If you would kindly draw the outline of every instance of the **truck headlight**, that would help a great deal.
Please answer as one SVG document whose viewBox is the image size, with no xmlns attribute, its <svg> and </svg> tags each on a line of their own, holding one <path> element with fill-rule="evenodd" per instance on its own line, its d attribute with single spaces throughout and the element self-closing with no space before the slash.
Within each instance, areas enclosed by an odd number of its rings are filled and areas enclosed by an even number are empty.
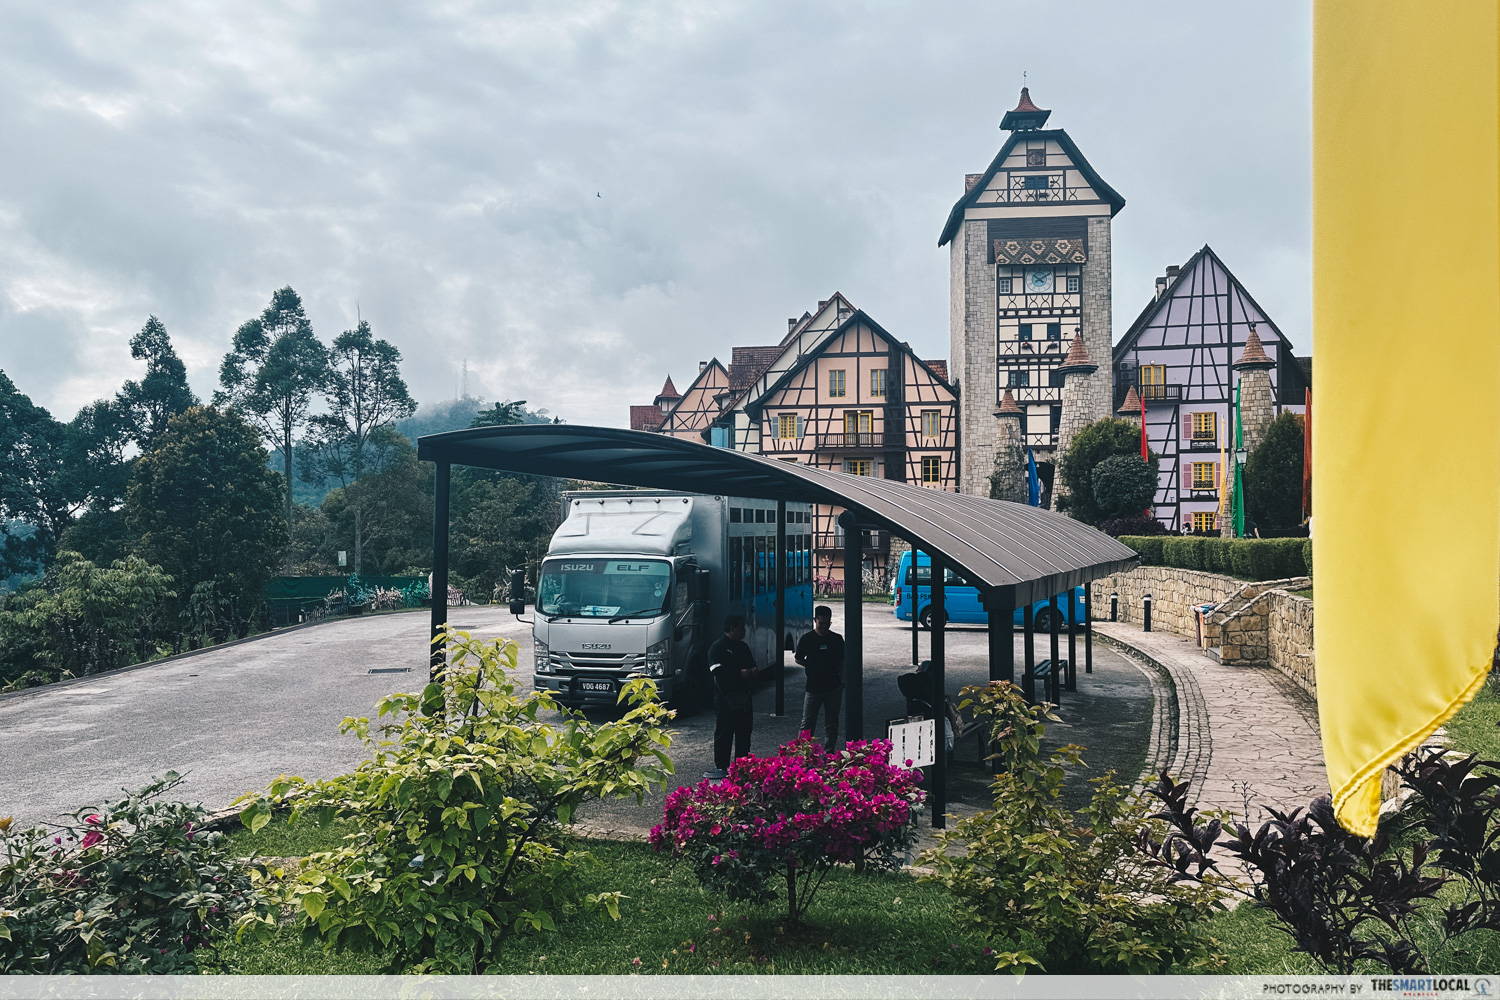
<svg viewBox="0 0 1500 1000">
<path fill-rule="evenodd" d="M 536 673 L 553 673 L 554 669 L 550 661 L 550 651 L 547 644 L 539 640 L 534 640 L 534 667 Z"/>
<path fill-rule="evenodd" d="M 649 677 L 663 677 L 668 673 L 670 656 L 670 639 L 663 639 L 647 648 L 642 672 Z"/>
</svg>

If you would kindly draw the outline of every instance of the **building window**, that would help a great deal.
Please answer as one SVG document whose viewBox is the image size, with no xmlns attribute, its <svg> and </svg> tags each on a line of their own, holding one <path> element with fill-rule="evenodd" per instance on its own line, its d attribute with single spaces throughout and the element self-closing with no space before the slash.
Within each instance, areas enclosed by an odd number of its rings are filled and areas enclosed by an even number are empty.
<svg viewBox="0 0 1500 1000">
<path fill-rule="evenodd" d="M 873 411 L 844 411 L 844 428 L 846 436 L 863 435 L 867 436 L 872 432 Z"/>
<path fill-rule="evenodd" d="M 844 471 L 849 474 L 861 476 L 869 476 L 873 475 L 873 463 L 871 459 L 863 458 L 859 459 L 846 459 L 844 462 Z"/>
<path fill-rule="evenodd" d="M 1077 275 L 1071 275 L 1066 277 L 1066 291 L 1069 293 L 1078 293 L 1081 288 L 1081 277 Z"/>
<path fill-rule="evenodd" d="M 1033 175 L 1024 177 L 1024 186 L 1026 191 L 1047 191 L 1049 186 L 1048 181 L 1048 177 L 1044 175 Z"/>
<path fill-rule="evenodd" d="M 1046 326 L 1046 336 L 1049 341 L 1060 341 L 1061 337 L 1061 323 L 1048 323 Z"/>
<path fill-rule="evenodd" d="M 778 418 L 778 437 L 784 440 L 802 438 L 802 418 L 794 414 L 781 414 Z"/>
<path fill-rule="evenodd" d="M 1192 414 L 1191 432 L 1193 441 L 1216 441 L 1216 412 L 1197 412 Z"/>
<path fill-rule="evenodd" d="M 1018 325 L 1018 330 L 1017 339 L 1023 341 L 1030 341 L 1032 338 L 1032 324 L 1023 323 Z"/>
<path fill-rule="evenodd" d="M 1008 276 L 1002 276 L 997 279 L 997 286 L 998 294 L 1005 295 L 1013 294 L 1013 279 Z"/>
<path fill-rule="evenodd" d="M 1049 387 L 1061 387 L 1065 386 L 1065 373 L 1055 369 L 1051 369 L 1048 374 L 1048 383 Z"/>
<path fill-rule="evenodd" d="M 1011 369 L 1008 373 L 1008 378 L 1007 387 L 1012 388 L 1021 388 L 1030 386 L 1030 373 L 1028 370 L 1016 369 Z"/>
<path fill-rule="evenodd" d="M 1055 404 L 1050 407 L 1050 432 L 1055 435 L 1059 431 L 1061 423 L 1062 411 L 1061 405 Z"/>
<path fill-rule="evenodd" d="M 830 398 L 846 396 L 846 370 L 830 370 L 828 374 L 828 394 Z"/>
<path fill-rule="evenodd" d="M 937 438 L 941 436 L 941 412 L 937 410 L 922 410 L 921 415 L 921 428 L 923 437 Z"/>
<path fill-rule="evenodd" d="M 1211 532 L 1215 530 L 1215 521 L 1216 517 L 1214 512 L 1194 512 L 1192 523 L 1194 532 Z"/>
<path fill-rule="evenodd" d="M 887 393 L 886 387 L 887 383 L 887 369 L 872 369 L 870 374 L 871 378 L 870 393 L 873 398 L 884 398 Z"/>
<path fill-rule="evenodd" d="M 927 486 L 941 485 L 941 457 L 923 457 L 921 466 L 922 474 L 922 485 Z"/>
<path fill-rule="evenodd" d="M 1217 462 L 1193 462 L 1192 467 L 1192 478 L 1191 489 L 1196 490 L 1212 490 L 1216 488 L 1215 475 Z"/>
</svg>

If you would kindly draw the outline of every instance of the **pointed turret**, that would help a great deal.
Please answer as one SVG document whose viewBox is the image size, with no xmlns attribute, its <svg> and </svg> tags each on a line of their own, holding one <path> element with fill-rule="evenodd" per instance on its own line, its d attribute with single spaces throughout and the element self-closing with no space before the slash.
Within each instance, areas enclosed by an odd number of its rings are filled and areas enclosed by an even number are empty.
<svg viewBox="0 0 1500 1000">
<path fill-rule="evenodd" d="M 1026 131 L 1039 129 L 1045 124 L 1052 111 L 1039 108 L 1031 101 L 1028 87 L 1022 87 L 1017 107 L 1003 116 L 1000 128 L 1009 131 Z"/>
<path fill-rule="evenodd" d="M 1252 321 L 1242 355 L 1232 366 L 1236 371 L 1267 370 L 1276 367 L 1276 362 L 1266 355 L 1261 341 Z"/>
<path fill-rule="evenodd" d="M 1097 370 L 1099 366 L 1091 362 L 1083 339 L 1081 334 L 1075 334 L 1070 350 L 1063 364 L 1054 370 L 1066 376 L 1071 373 L 1091 374 Z"/>
<path fill-rule="evenodd" d="M 1123 402 L 1116 412 L 1118 416 L 1129 418 L 1139 418 L 1141 409 L 1141 399 L 1135 386 L 1130 385 Z"/>
<path fill-rule="evenodd" d="M 994 412 L 994 416 L 998 418 L 1007 417 L 1022 417 L 1026 414 L 1018 405 L 1011 391 L 1007 388 L 1004 392 L 999 406 Z"/>
<path fill-rule="evenodd" d="M 661 391 L 655 398 L 654 404 L 665 411 L 682 398 L 680 393 L 676 389 L 669 374 Z"/>
</svg>

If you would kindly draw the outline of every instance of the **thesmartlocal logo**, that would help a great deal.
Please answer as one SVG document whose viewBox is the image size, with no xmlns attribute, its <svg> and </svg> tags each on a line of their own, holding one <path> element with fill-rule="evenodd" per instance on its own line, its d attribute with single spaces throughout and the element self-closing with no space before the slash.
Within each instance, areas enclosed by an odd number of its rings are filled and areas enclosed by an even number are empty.
<svg viewBox="0 0 1500 1000">
<path fill-rule="evenodd" d="M 1456 994 L 1475 996 L 1490 996 L 1494 987 L 1488 978 L 1473 979 L 1469 977 L 1417 977 L 1372 978 L 1369 985 L 1372 993 L 1391 993 L 1406 997 L 1433 997 Z"/>
</svg>

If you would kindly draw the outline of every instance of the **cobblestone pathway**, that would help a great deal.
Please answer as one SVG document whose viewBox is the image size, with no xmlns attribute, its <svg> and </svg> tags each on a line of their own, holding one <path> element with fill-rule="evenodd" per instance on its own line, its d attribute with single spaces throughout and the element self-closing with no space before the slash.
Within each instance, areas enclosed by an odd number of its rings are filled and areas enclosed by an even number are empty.
<svg viewBox="0 0 1500 1000">
<path fill-rule="evenodd" d="M 1154 755 L 1156 761 L 1166 760 L 1173 777 L 1190 778 L 1198 807 L 1225 809 L 1243 817 L 1248 800 L 1252 827 L 1266 819 L 1265 804 L 1284 809 L 1306 806 L 1313 798 L 1328 792 L 1315 702 L 1275 670 L 1224 666 L 1193 645 L 1192 640 L 1161 632 L 1144 633 L 1135 625 L 1096 621 L 1095 633 L 1117 648 L 1166 674 L 1177 691 L 1175 739 Z"/>
</svg>

